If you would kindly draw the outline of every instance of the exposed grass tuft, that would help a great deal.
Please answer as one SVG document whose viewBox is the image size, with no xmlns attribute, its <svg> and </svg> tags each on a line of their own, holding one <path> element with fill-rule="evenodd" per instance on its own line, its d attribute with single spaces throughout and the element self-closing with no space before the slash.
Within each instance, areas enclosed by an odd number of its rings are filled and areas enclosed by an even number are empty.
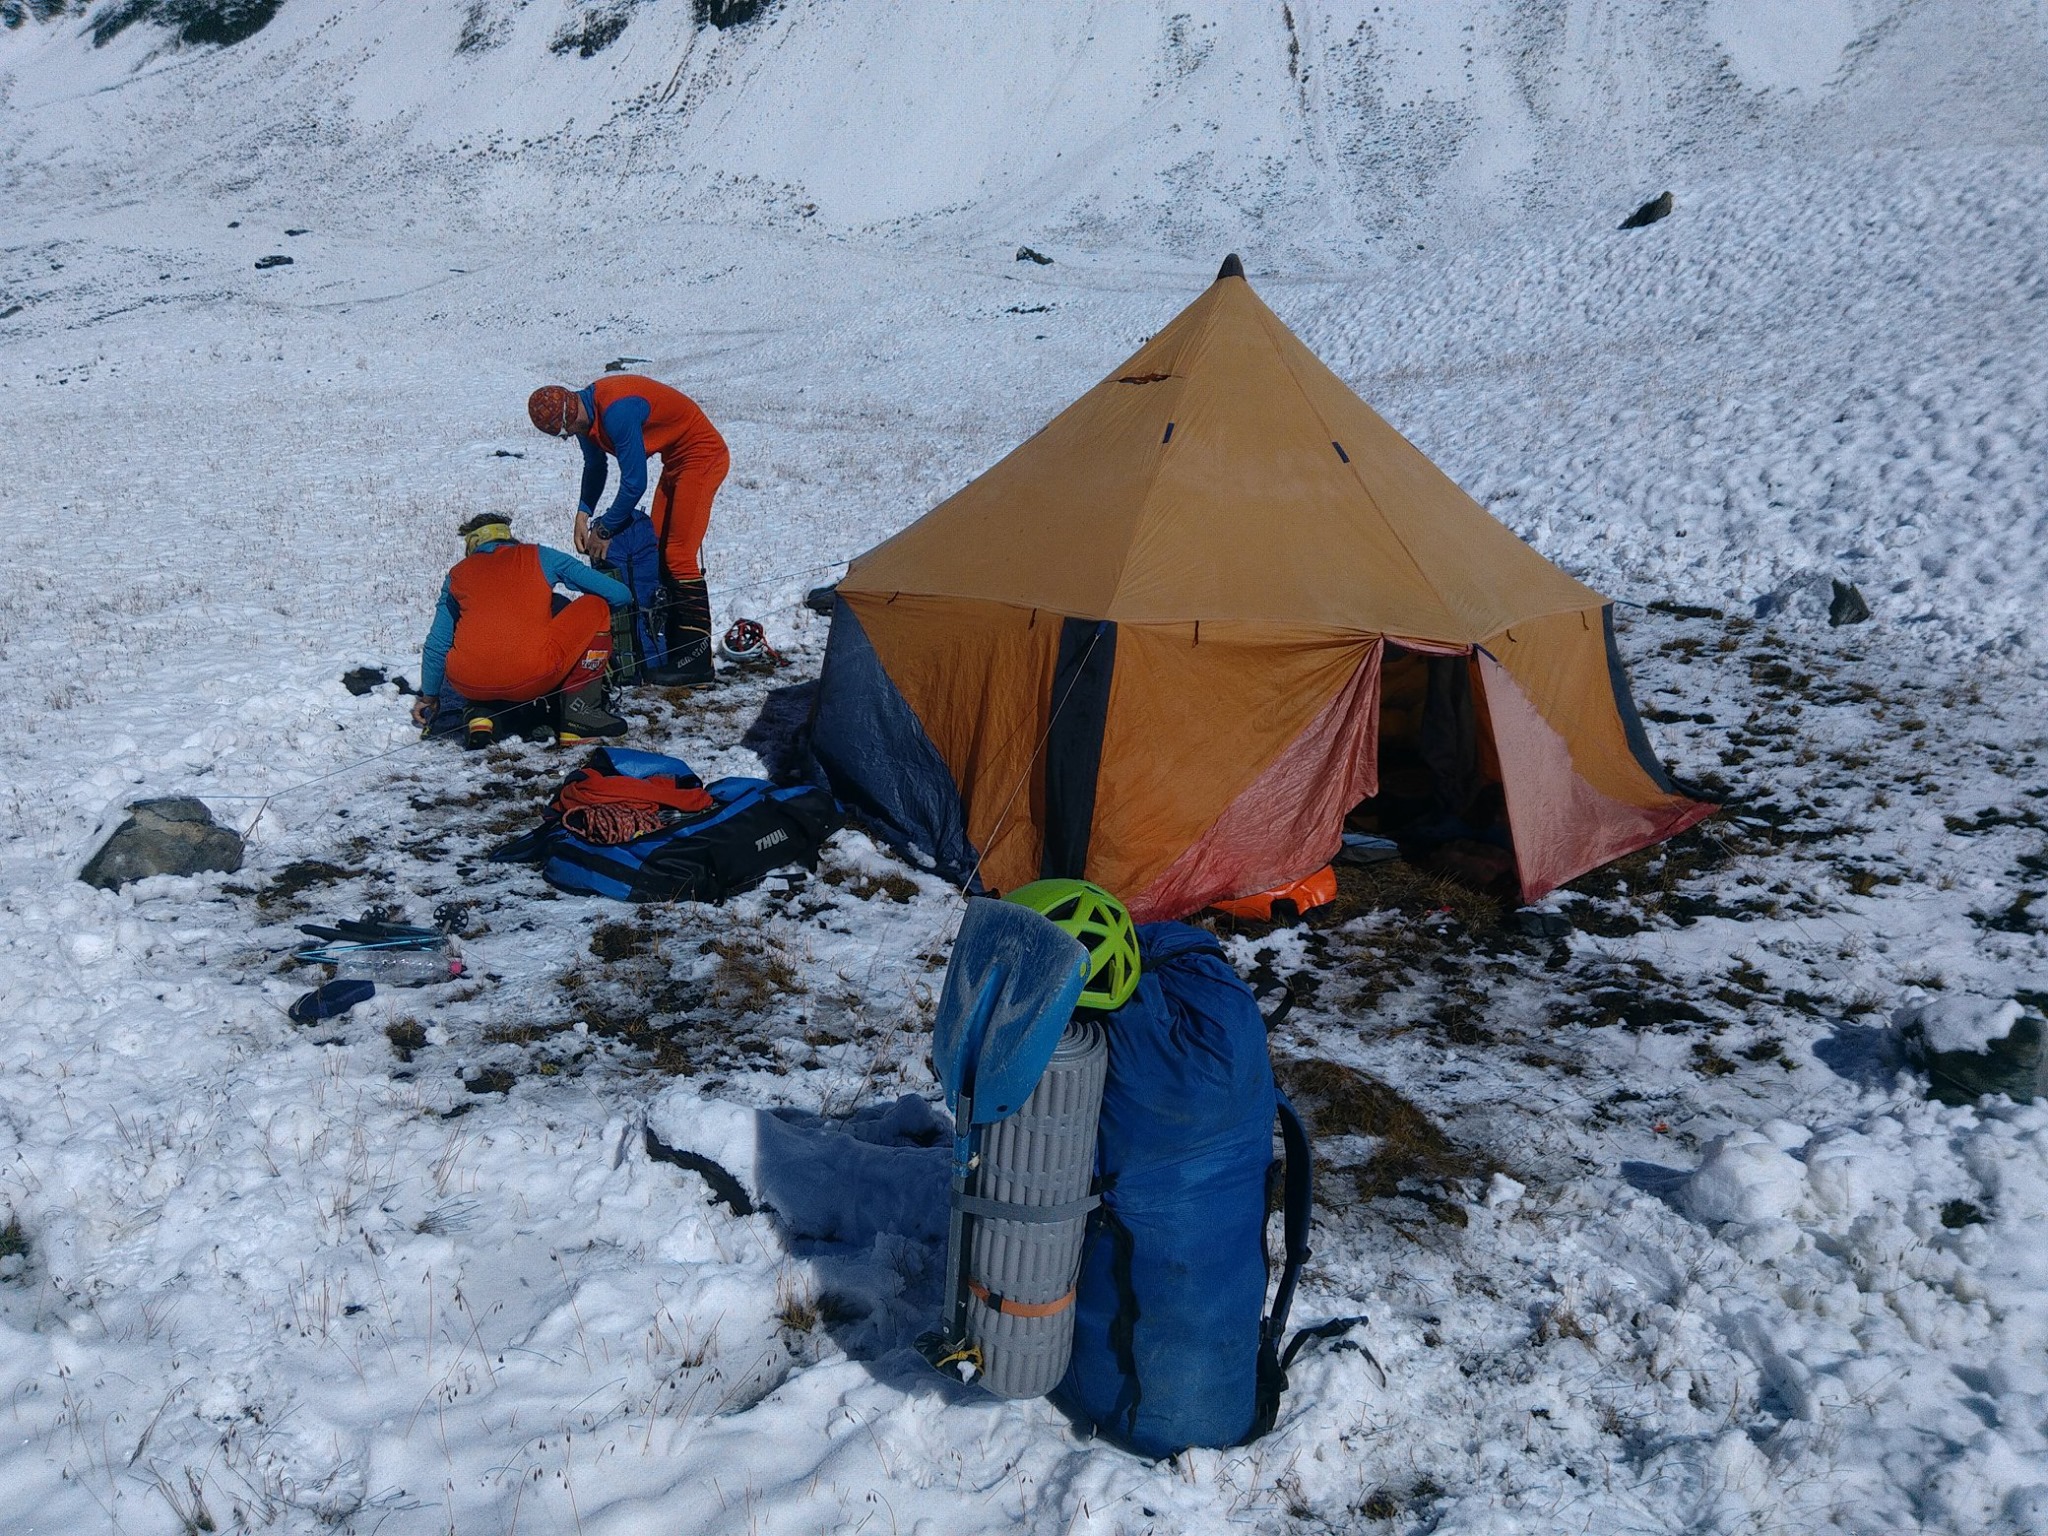
<svg viewBox="0 0 2048 1536">
<path fill-rule="evenodd" d="M 807 1278 L 798 1273 L 786 1269 L 777 1276 L 774 1315 L 778 1328 L 794 1334 L 808 1334 L 816 1330 L 824 1319 L 816 1289 Z"/>
<path fill-rule="evenodd" d="M 1275 1062 L 1276 1077 L 1318 1136 L 1357 1136 L 1374 1138 L 1377 1143 L 1368 1162 L 1345 1169 L 1353 1199 L 1370 1200 L 1417 1193 L 1415 1185 L 1439 1192 L 1464 1180 L 1481 1178 L 1492 1170 L 1487 1160 L 1457 1144 L 1421 1110 L 1386 1083 L 1356 1068 L 1323 1059 L 1283 1058 Z M 1462 1205 L 1454 1216 L 1439 1204 L 1437 1213 L 1455 1221 L 1462 1217 Z M 1350 1204 L 1349 1199 L 1329 1201 L 1334 1205 Z"/>
<path fill-rule="evenodd" d="M 295 900 L 306 891 L 362 877 L 371 872 L 362 867 L 344 867 L 321 859 L 306 859 L 293 862 L 277 872 L 255 898 L 259 908 L 269 913 L 289 904 L 302 905 Z"/>
<path fill-rule="evenodd" d="M 621 961 L 650 952 L 659 941 L 661 934 L 651 924 L 629 921 L 610 921 L 601 923 L 593 930 L 589 943 L 589 952 L 598 959 L 610 962 Z"/>
<path fill-rule="evenodd" d="M 410 1063 L 417 1051 L 424 1048 L 428 1043 L 427 1033 L 423 1025 L 416 1019 L 408 1017 L 393 1022 L 387 1026 L 386 1037 L 400 1062 Z"/>
<path fill-rule="evenodd" d="M 907 904 L 919 895 L 920 889 L 916 882 L 905 875 L 890 871 L 877 875 L 865 871 L 836 866 L 824 871 L 820 878 L 827 884 L 840 888 L 860 900 L 870 900 L 879 895 L 901 904 Z"/>
</svg>

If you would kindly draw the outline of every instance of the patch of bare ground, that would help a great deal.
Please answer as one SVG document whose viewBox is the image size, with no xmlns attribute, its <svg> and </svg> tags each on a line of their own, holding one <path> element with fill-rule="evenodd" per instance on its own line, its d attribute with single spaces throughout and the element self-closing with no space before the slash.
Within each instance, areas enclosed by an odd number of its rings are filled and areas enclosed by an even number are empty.
<svg viewBox="0 0 2048 1536">
<path fill-rule="evenodd" d="M 859 900 L 872 900 L 879 895 L 899 904 L 910 903 L 919 893 L 919 886 L 908 875 L 890 871 L 875 873 L 843 866 L 829 866 L 821 871 L 820 878 L 825 884 L 838 888 Z"/>
<path fill-rule="evenodd" d="M 306 909 L 307 903 L 299 899 L 307 892 L 363 878 L 379 879 L 389 877 L 362 865 L 345 866 L 325 860 L 309 858 L 292 862 L 277 871 L 255 895 L 256 906 L 268 916 Z"/>
<path fill-rule="evenodd" d="M 621 1044 L 643 1067 L 662 1074 L 687 1076 L 709 1071 L 766 1070 L 781 1075 L 808 1047 L 803 1035 L 778 1024 L 784 1002 L 807 991 L 795 962 L 772 939 L 754 930 L 735 929 L 684 945 L 644 920 L 603 923 L 593 934 L 589 947 L 592 959 L 580 962 L 558 980 L 558 988 L 573 1017 L 582 1019 L 592 1034 Z"/>
<path fill-rule="evenodd" d="M 1370 1138 L 1372 1148 L 1363 1161 L 1348 1161 L 1326 1150 L 1317 1153 L 1318 1201 L 1326 1209 L 1343 1210 L 1365 1202 L 1400 1202 L 1457 1226 L 1465 1225 L 1464 1201 L 1472 1184 L 1494 1170 L 1488 1157 L 1455 1141 L 1421 1109 L 1386 1082 L 1358 1068 L 1318 1057 L 1279 1057 L 1275 1063 L 1275 1077 L 1323 1147 L 1344 1146 L 1349 1138 Z"/>
</svg>

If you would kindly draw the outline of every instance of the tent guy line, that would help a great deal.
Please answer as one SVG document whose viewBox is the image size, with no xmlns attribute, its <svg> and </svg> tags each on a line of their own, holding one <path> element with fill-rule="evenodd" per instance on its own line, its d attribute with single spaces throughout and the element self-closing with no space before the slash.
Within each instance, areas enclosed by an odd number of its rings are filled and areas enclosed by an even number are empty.
<svg viewBox="0 0 2048 1536">
<path fill-rule="evenodd" d="M 1020 771 L 964 886 L 964 892 L 971 893 L 979 881 L 979 874 L 988 850 L 996 845 L 1016 799 L 1044 751 L 1046 744 L 1086 670 L 1104 631 L 1099 624 L 1081 660 L 1051 713 L 1031 756 Z"/>
</svg>

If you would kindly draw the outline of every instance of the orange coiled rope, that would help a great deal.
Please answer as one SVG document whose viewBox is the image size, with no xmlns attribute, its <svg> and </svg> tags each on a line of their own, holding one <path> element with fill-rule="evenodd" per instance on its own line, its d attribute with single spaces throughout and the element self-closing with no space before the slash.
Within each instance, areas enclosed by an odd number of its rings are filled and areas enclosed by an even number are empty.
<svg viewBox="0 0 2048 1536">
<path fill-rule="evenodd" d="M 588 842 L 601 846 L 615 846 L 661 830 L 678 816 L 671 809 L 648 803 L 615 803 L 578 806 L 564 811 L 561 822 L 569 831 Z"/>
</svg>

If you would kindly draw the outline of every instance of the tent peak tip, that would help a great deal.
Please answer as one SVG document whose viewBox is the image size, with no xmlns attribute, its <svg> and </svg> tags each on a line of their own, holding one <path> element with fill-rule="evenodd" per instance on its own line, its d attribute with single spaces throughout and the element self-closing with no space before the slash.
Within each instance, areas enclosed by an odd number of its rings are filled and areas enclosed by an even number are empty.
<svg viewBox="0 0 2048 1536">
<path fill-rule="evenodd" d="M 1246 276 L 1243 264 L 1238 254 L 1233 252 L 1226 255 L 1217 274 L 1217 282 L 1232 277 L 1242 279 Z"/>
</svg>

